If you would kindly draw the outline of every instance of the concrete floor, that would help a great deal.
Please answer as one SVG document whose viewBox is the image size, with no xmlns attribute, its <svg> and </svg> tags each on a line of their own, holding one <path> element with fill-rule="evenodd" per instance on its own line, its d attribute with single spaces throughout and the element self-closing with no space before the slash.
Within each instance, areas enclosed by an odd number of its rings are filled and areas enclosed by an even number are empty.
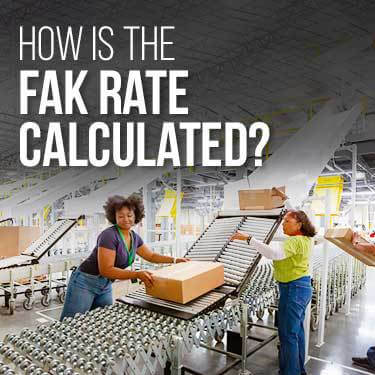
<svg viewBox="0 0 375 375">
<path fill-rule="evenodd" d="M 363 371 L 359 368 L 354 368 L 351 361 L 351 356 L 364 356 L 369 346 L 375 345 L 375 326 L 373 322 L 375 310 L 375 269 L 369 268 L 366 287 L 352 300 L 351 314 L 347 316 L 343 313 L 336 314 L 327 321 L 326 328 L 326 337 L 325 344 L 320 348 L 316 348 L 317 334 L 313 333 L 310 338 L 310 349 L 309 353 L 311 357 L 307 365 L 309 375 L 342 375 L 369 374 L 369 372 Z M 0 341 L 9 333 L 18 333 L 25 327 L 34 328 L 40 324 L 59 318 L 61 311 L 61 305 L 57 300 L 52 302 L 49 308 L 42 307 L 39 297 L 32 311 L 25 311 L 22 306 L 22 301 L 20 297 L 13 316 L 8 316 L 6 308 L 0 307 Z M 191 353 L 185 356 L 184 363 L 190 368 L 202 374 L 213 375 L 221 370 L 233 361 L 220 354 L 202 349 L 194 349 Z M 247 359 L 247 368 L 255 375 L 278 375 L 278 366 L 276 341 L 274 341 Z M 260 329 L 252 329 L 252 335 L 267 337 L 270 332 Z M 226 373 L 230 375 L 238 374 L 239 368 L 238 366 Z M 266 317 L 263 323 L 272 322 L 271 317 Z M 253 341 L 249 343 L 250 347 L 257 344 Z M 224 348 L 224 344 L 218 344 L 218 348 Z"/>
</svg>

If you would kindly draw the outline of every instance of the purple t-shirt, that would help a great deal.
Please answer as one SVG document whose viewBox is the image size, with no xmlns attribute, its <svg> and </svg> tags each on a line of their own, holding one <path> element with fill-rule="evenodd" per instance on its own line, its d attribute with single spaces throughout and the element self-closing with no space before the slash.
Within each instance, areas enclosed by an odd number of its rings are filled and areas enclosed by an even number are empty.
<svg viewBox="0 0 375 375">
<path fill-rule="evenodd" d="M 115 263 L 115 267 L 119 268 L 124 269 L 128 266 L 128 253 L 125 247 L 124 243 L 117 230 L 116 226 L 111 226 L 99 234 L 96 245 L 89 257 L 80 265 L 79 269 L 83 272 L 93 275 L 99 275 L 98 258 L 98 248 L 101 247 L 114 250 L 116 252 Z M 141 237 L 136 233 L 132 230 L 133 239 L 135 248 L 137 253 L 139 247 L 141 247 L 144 243 Z"/>
</svg>

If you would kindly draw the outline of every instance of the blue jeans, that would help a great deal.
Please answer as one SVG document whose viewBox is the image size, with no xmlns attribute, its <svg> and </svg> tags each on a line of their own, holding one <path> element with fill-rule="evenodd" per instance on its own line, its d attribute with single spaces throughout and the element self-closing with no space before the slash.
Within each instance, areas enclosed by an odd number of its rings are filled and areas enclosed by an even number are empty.
<svg viewBox="0 0 375 375">
<path fill-rule="evenodd" d="M 374 370 L 375 368 L 375 346 L 368 348 L 367 357 L 370 365 Z"/>
<path fill-rule="evenodd" d="M 76 313 L 84 313 L 99 307 L 103 307 L 107 305 L 111 305 L 113 303 L 112 292 L 112 282 L 105 277 L 92 275 L 85 273 L 77 269 L 72 274 L 67 289 L 63 310 L 60 319 L 61 322 L 65 317 L 74 317 Z"/>
<path fill-rule="evenodd" d="M 285 283 L 279 283 L 280 296 L 279 307 L 279 315 L 278 328 L 280 343 L 280 349 L 279 358 L 281 375 L 300 375 L 306 373 L 304 366 L 305 358 L 305 344 L 304 325 L 305 311 L 312 297 L 311 277 L 307 276 L 291 282 Z"/>
</svg>

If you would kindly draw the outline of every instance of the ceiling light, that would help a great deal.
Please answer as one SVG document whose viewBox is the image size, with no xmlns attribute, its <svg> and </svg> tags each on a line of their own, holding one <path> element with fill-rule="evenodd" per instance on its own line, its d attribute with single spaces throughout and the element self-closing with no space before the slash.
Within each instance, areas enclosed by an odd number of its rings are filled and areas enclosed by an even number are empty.
<svg viewBox="0 0 375 375">
<path fill-rule="evenodd" d="M 375 198 L 375 192 L 369 191 L 365 191 L 361 192 L 357 192 L 356 195 L 357 196 L 374 196 Z M 350 197 L 352 196 L 352 192 L 343 192 L 342 195 L 342 197 Z"/>
</svg>

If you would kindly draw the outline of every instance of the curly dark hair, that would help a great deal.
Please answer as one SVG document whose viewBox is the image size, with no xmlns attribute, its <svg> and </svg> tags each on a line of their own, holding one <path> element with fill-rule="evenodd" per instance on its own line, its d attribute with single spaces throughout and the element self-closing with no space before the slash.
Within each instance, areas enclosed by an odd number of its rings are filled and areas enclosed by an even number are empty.
<svg viewBox="0 0 375 375">
<path fill-rule="evenodd" d="M 139 195 L 133 194 L 126 198 L 119 195 L 112 196 L 108 198 L 104 206 L 103 206 L 107 220 L 113 224 L 116 224 L 116 212 L 124 207 L 126 207 L 134 212 L 135 216 L 135 224 L 138 224 L 144 217 L 144 207 L 142 198 Z"/>
<path fill-rule="evenodd" d="M 300 229 L 303 235 L 309 237 L 314 237 L 317 233 L 317 232 L 314 226 L 304 211 L 300 210 L 289 210 L 288 212 L 296 221 L 301 223 L 301 229 Z"/>
</svg>

